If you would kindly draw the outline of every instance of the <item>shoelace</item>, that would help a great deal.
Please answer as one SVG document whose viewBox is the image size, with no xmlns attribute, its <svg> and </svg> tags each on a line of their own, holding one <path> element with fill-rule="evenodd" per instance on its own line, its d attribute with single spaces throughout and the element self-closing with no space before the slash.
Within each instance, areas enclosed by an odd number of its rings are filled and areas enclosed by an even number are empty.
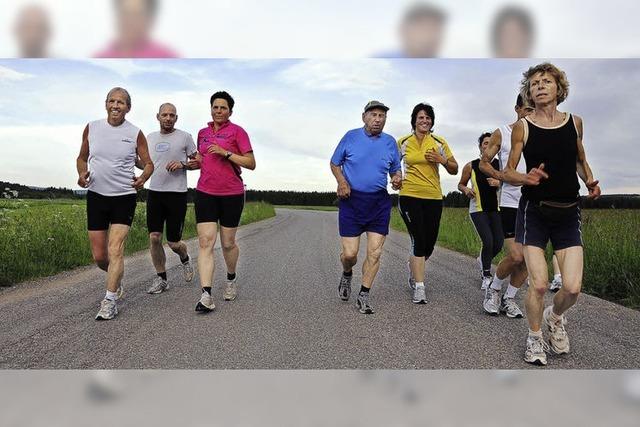
<svg viewBox="0 0 640 427">
<path fill-rule="evenodd" d="M 549 345 L 544 341 L 543 337 L 539 338 L 532 339 L 533 344 L 532 346 L 532 350 L 534 353 L 538 353 L 542 352 L 549 353 L 550 351 Z"/>
</svg>

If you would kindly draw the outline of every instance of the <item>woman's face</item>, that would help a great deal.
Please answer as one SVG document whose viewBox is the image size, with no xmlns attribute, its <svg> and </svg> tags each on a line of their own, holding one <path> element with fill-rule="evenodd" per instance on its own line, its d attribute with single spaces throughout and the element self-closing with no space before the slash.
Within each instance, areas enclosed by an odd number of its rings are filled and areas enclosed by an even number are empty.
<svg viewBox="0 0 640 427">
<path fill-rule="evenodd" d="M 429 133 L 433 125 L 433 120 L 424 110 L 420 110 L 416 118 L 416 124 L 415 126 L 417 131 L 421 133 Z"/>
</svg>

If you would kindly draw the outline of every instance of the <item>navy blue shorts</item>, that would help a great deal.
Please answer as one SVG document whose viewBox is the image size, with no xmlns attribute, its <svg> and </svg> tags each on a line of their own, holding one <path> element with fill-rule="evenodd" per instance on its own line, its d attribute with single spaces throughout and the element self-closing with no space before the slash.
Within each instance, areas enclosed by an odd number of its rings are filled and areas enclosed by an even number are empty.
<svg viewBox="0 0 640 427">
<path fill-rule="evenodd" d="M 388 234 L 392 202 L 390 197 L 386 190 L 373 193 L 360 192 L 352 189 L 349 199 L 340 199 L 339 204 L 339 232 L 341 237 L 358 237 L 363 233 L 368 231 L 377 233 L 385 236 Z"/>
<path fill-rule="evenodd" d="M 559 250 L 577 246 L 583 246 L 581 231 L 581 215 L 579 206 L 568 208 L 559 209 L 555 212 L 546 211 L 538 206 L 535 202 L 526 200 L 522 197 L 519 204 L 516 223 L 516 242 L 520 243 L 524 245 L 534 246 L 545 249 L 550 239 L 554 250 Z"/>
</svg>

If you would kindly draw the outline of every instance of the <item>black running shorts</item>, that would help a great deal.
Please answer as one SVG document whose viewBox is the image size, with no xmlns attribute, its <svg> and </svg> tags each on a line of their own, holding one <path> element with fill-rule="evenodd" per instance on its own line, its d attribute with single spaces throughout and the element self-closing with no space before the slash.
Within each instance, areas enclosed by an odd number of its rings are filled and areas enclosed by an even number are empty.
<svg viewBox="0 0 640 427">
<path fill-rule="evenodd" d="M 238 227 L 243 209 L 244 205 L 244 194 L 237 195 L 221 196 L 212 195 L 196 190 L 195 205 L 196 223 L 215 222 L 219 222 L 222 227 L 233 228 Z"/>
<path fill-rule="evenodd" d="M 89 231 L 99 231 L 108 230 L 110 224 L 123 224 L 131 227 L 135 213 L 137 194 L 130 194 L 118 196 L 105 196 L 88 190 L 87 195 L 87 227 Z"/>
<path fill-rule="evenodd" d="M 149 233 L 156 232 L 162 233 L 166 222 L 166 237 L 168 242 L 178 242 L 181 240 L 187 208 L 187 192 L 161 192 L 149 190 L 147 200 L 147 226 Z"/>
</svg>

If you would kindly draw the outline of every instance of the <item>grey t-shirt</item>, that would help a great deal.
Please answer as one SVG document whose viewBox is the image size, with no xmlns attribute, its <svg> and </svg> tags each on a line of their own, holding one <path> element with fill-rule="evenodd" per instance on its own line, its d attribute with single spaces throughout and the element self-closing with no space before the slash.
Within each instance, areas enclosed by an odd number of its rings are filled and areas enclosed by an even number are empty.
<svg viewBox="0 0 640 427">
<path fill-rule="evenodd" d="M 193 137 L 188 133 L 178 129 L 174 129 L 174 131 L 168 134 L 163 134 L 160 132 L 154 132 L 148 135 L 147 139 L 150 155 L 154 165 L 154 171 L 150 179 L 149 190 L 164 192 L 187 192 L 187 182 L 186 169 L 179 169 L 173 172 L 169 172 L 166 168 L 167 164 L 173 161 L 178 161 L 187 162 L 187 157 L 197 152 Z"/>
</svg>

